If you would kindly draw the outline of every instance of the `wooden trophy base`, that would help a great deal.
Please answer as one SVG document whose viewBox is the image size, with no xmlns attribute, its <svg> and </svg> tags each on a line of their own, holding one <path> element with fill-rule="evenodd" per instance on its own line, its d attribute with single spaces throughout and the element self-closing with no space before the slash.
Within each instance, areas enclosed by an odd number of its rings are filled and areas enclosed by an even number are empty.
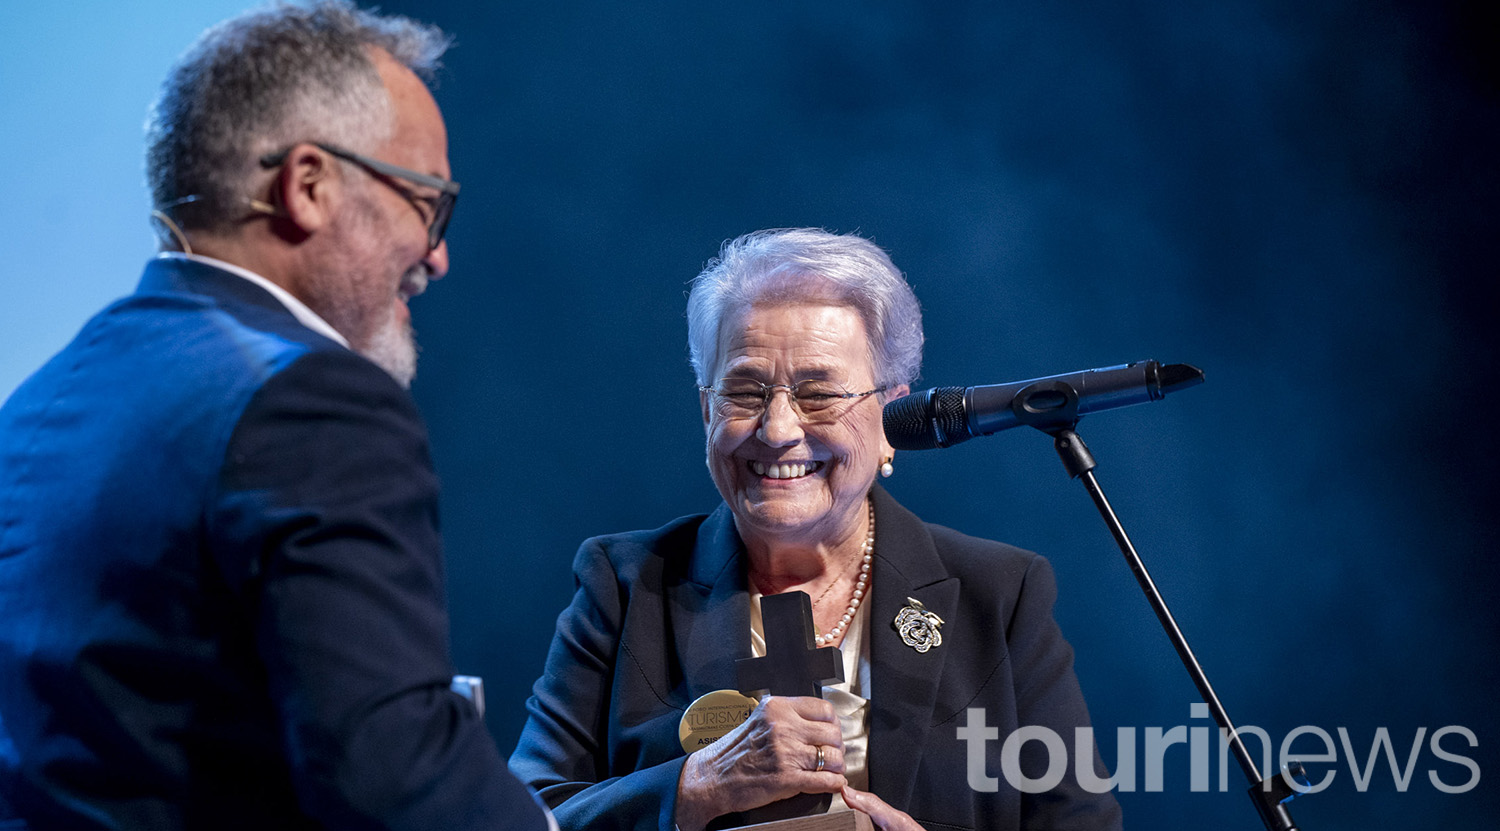
<svg viewBox="0 0 1500 831">
<path fill-rule="evenodd" d="M 728 831 L 873 831 L 873 825 L 868 815 L 857 811 L 839 811 L 839 812 L 773 821 L 738 827 Z"/>
</svg>

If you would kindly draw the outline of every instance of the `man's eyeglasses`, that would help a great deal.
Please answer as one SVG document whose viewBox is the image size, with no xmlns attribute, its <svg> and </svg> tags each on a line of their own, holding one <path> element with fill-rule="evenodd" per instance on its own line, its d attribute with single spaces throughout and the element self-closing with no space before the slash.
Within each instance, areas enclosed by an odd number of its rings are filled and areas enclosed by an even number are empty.
<svg viewBox="0 0 1500 831">
<path fill-rule="evenodd" d="M 809 379 L 790 384 L 764 384 L 751 378 L 723 378 L 715 386 L 699 386 L 700 391 L 714 396 L 714 412 L 725 418 L 735 419 L 759 417 L 767 408 L 773 394 L 779 389 L 786 390 L 794 408 L 805 420 L 815 422 L 836 420 L 843 412 L 848 401 L 886 391 L 886 386 L 862 392 L 849 392 L 841 385 L 830 380 Z"/>
<path fill-rule="evenodd" d="M 428 225 L 428 239 L 429 251 L 436 248 L 442 241 L 453 212 L 460 186 L 457 182 L 418 172 L 322 142 L 309 142 L 332 155 L 360 166 L 383 177 L 401 179 L 438 191 L 438 196 L 432 197 L 416 195 L 402 188 L 395 188 L 409 200 L 427 204 L 431 213 Z M 284 163 L 292 148 L 267 154 L 259 159 L 260 166 L 267 169 L 278 167 Z"/>
</svg>

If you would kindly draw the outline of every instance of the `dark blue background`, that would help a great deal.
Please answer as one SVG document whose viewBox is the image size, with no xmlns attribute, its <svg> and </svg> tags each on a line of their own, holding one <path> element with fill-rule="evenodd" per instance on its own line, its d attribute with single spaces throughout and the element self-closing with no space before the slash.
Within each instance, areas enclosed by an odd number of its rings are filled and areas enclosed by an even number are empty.
<svg viewBox="0 0 1500 831">
<path fill-rule="evenodd" d="M 1366 794 L 1355 788 L 1341 747 L 1332 788 L 1293 803 L 1303 828 L 1489 827 L 1494 810 L 1497 595 L 1492 413 L 1497 107 L 1495 18 L 1490 6 L 1240 0 L 1210 4 L 655 3 L 387 3 L 450 29 L 459 38 L 439 88 L 464 194 L 452 232 L 453 274 L 416 305 L 424 357 L 416 392 L 431 424 L 445 495 L 456 653 L 462 669 L 487 677 L 493 731 L 508 749 L 570 584 L 569 561 L 578 541 L 593 534 L 658 525 L 718 502 L 703 465 L 701 426 L 685 354 L 684 286 L 725 238 L 763 227 L 810 225 L 865 234 L 889 250 L 924 304 L 928 342 L 922 386 L 998 382 L 1148 358 L 1201 365 L 1208 384 L 1164 402 L 1084 420 L 1102 481 L 1235 720 L 1282 737 L 1298 725 L 1348 729 L 1363 768 L 1378 727 L 1387 727 L 1403 766 L 1417 730 L 1461 724 L 1478 734 L 1478 749 L 1451 735 L 1442 745 L 1480 764 L 1481 784 L 1466 795 L 1440 794 L 1425 772 L 1459 785 L 1470 775 L 1423 746 L 1404 794 L 1382 757 Z M 924 518 L 1046 553 L 1062 582 L 1058 609 L 1112 767 L 1115 727 L 1136 727 L 1139 777 L 1145 727 L 1187 725 L 1194 691 L 1081 486 L 1068 480 L 1044 435 L 1016 431 L 939 453 L 900 453 L 889 489 Z M 1232 759 L 1225 793 L 1189 793 L 1185 746 L 1171 748 L 1165 792 L 1121 794 L 1130 827 L 1259 828 Z"/>
<path fill-rule="evenodd" d="M 1377 727 L 1387 727 L 1403 765 L 1416 732 L 1461 724 L 1478 734 L 1477 750 L 1450 735 L 1442 746 L 1477 760 L 1483 779 L 1469 794 L 1442 795 L 1425 773 L 1461 784 L 1469 772 L 1421 748 L 1403 793 L 1383 760 L 1361 794 L 1341 747 L 1332 788 L 1293 804 L 1304 829 L 1491 828 L 1496 814 L 1500 601 L 1495 420 L 1495 276 L 1500 124 L 1499 30 L 1491 2 L 1221 0 L 1215 3 L 772 3 L 399 1 L 384 6 L 440 23 L 459 37 L 440 87 L 464 195 L 451 233 L 454 273 L 414 305 L 425 351 L 417 389 L 444 478 L 456 656 L 462 669 L 486 676 L 495 736 L 509 749 L 522 724 L 521 706 L 571 588 L 568 565 L 577 542 L 591 534 L 650 526 L 713 506 L 681 317 L 687 283 L 725 238 L 765 226 L 812 225 L 873 236 L 908 274 L 927 312 L 926 386 L 998 382 L 1149 358 L 1202 365 L 1209 383 L 1158 404 L 1088 418 L 1081 428 L 1102 463 L 1098 472 L 1235 720 L 1281 738 L 1300 725 L 1348 729 L 1363 768 Z M 131 289 L 152 246 L 141 179 L 141 119 L 167 64 L 198 32 L 251 0 L 0 2 L 0 108 L 8 190 L 0 205 L 7 302 L 0 304 L 0 395 L 65 343 L 94 309 Z M 925 518 L 1046 553 L 1062 582 L 1058 609 L 1110 761 L 1115 727 L 1135 728 L 1139 777 L 1145 728 L 1188 725 L 1195 693 L 1081 487 L 1067 480 L 1045 437 L 1017 431 L 937 453 L 900 453 L 890 490 Z M 1226 793 L 1190 793 L 1185 747 L 1172 747 L 1165 792 L 1121 795 L 1131 828 L 1258 828 L 1231 762 Z"/>
</svg>

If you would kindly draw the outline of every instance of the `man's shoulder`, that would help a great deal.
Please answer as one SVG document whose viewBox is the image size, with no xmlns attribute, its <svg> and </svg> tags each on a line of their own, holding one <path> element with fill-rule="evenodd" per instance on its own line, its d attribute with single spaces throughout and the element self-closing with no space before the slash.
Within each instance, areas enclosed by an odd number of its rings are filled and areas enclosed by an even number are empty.
<svg viewBox="0 0 1500 831">
<path fill-rule="evenodd" d="M 106 308 L 91 320 L 69 348 L 69 360 L 90 367 L 97 365 L 131 375 L 149 374 L 169 379 L 185 394 L 250 396 L 295 366 L 294 378 L 318 386 L 339 379 L 341 391 L 352 383 L 356 390 L 373 389 L 380 395 L 400 397 L 401 389 L 385 372 L 342 344 L 303 323 L 287 306 L 256 282 L 222 268 L 183 258 L 162 257 L 149 262 L 136 291 Z M 98 353 L 101 344 L 120 357 L 112 360 Z"/>
<path fill-rule="evenodd" d="M 328 402 L 351 396 L 361 408 L 396 406 L 405 421 L 416 417 L 408 394 L 382 370 L 352 351 L 304 327 L 267 294 L 268 303 L 239 295 L 145 286 L 111 304 L 88 320 L 72 341 L 13 392 L 0 414 L 0 431 L 60 431 L 68 423 L 64 416 L 69 412 L 113 413 L 113 422 L 130 423 L 131 430 L 114 441 L 159 440 L 164 436 L 195 446 L 225 441 L 250 406 L 272 399 Z M 80 427 L 65 434 L 81 441 L 97 439 L 109 429 Z"/>
<path fill-rule="evenodd" d="M 122 327 L 156 333 L 156 344 L 178 348 L 196 346 L 266 368 L 283 366 L 303 354 L 324 351 L 336 353 L 347 349 L 306 326 L 284 305 L 262 287 L 236 274 L 191 261 L 158 260 L 149 264 L 137 292 L 115 303 L 100 315 Z"/>
</svg>

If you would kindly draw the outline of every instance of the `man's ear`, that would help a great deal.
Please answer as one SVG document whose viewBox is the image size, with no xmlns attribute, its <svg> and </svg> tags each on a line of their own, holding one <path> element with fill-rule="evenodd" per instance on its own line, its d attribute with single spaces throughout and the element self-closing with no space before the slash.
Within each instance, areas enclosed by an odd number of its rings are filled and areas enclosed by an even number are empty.
<svg viewBox="0 0 1500 831">
<path fill-rule="evenodd" d="M 302 143 L 291 147 L 273 182 L 273 204 L 279 206 L 278 218 L 286 222 L 302 237 L 310 236 L 330 225 L 342 197 L 342 178 L 334 171 L 335 163 L 330 156 L 312 144 Z"/>
<path fill-rule="evenodd" d="M 700 404 L 705 430 L 707 430 L 711 417 L 711 411 L 710 392 L 700 389 Z"/>
</svg>

